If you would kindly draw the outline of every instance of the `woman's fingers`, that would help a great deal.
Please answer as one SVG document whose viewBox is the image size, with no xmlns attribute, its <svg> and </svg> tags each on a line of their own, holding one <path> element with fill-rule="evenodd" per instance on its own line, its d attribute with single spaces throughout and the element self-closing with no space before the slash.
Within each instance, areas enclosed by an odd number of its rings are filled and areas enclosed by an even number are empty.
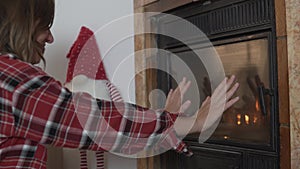
<svg viewBox="0 0 300 169">
<path fill-rule="evenodd" d="M 236 98 L 231 99 L 234 94 L 235 94 L 239 87 L 239 83 L 235 83 L 233 86 L 233 84 L 235 80 L 235 76 L 231 76 L 231 77 L 227 82 L 227 86 L 228 88 L 226 94 L 226 102 L 224 111 L 225 111 L 239 100 L 239 97 L 234 97 Z"/>
<path fill-rule="evenodd" d="M 227 78 L 226 85 L 226 90 L 227 92 L 229 88 L 230 89 L 233 83 L 236 79 L 234 75 L 232 75 L 228 80 Z"/>
<path fill-rule="evenodd" d="M 174 90 L 171 89 L 168 94 L 165 106 L 165 110 L 166 110 L 173 113 L 183 112 L 189 107 L 191 103 L 190 101 L 186 101 L 186 102 L 182 104 L 182 102 L 183 96 L 189 88 L 191 83 L 190 81 L 187 81 L 185 77 L 184 77 L 180 83 L 179 83 L 177 88 Z"/>
<path fill-rule="evenodd" d="M 173 93 L 173 89 L 170 89 L 170 90 L 167 96 L 166 101 L 167 101 L 171 98 Z"/>
<path fill-rule="evenodd" d="M 175 92 L 177 96 L 183 97 L 183 96 L 189 88 L 190 87 L 191 81 L 187 81 L 185 77 L 184 77 L 180 83 L 179 83 L 177 88 L 175 89 L 174 94 Z"/>
<path fill-rule="evenodd" d="M 236 77 L 233 75 L 229 78 L 226 77 L 218 86 L 213 93 L 212 97 L 214 100 L 214 102 L 223 103 L 225 103 L 225 101 L 228 101 L 236 92 L 239 87 L 239 83 L 235 83 Z"/>
<path fill-rule="evenodd" d="M 184 112 L 190 107 L 191 103 L 191 102 L 192 101 L 188 100 L 184 103 L 183 103 L 180 109 L 180 112 Z"/>
<path fill-rule="evenodd" d="M 224 111 L 225 111 L 239 100 L 239 97 L 234 97 L 236 98 L 231 99 L 228 101 L 226 103 Z"/>
<path fill-rule="evenodd" d="M 180 85 L 180 90 L 182 97 L 184 95 L 189 88 L 191 83 L 191 81 L 186 81 L 186 79 L 184 76 L 183 81 L 183 82 L 181 86 Z"/>
<path fill-rule="evenodd" d="M 239 83 L 237 83 L 234 85 L 227 91 L 226 96 L 226 100 L 229 100 L 236 92 L 239 87 Z"/>
</svg>

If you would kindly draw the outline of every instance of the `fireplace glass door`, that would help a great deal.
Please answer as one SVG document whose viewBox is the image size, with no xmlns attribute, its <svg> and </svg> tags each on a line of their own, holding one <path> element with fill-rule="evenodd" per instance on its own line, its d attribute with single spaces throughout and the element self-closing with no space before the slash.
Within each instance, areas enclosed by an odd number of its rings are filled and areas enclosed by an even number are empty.
<svg viewBox="0 0 300 169">
<path fill-rule="evenodd" d="M 223 116 L 220 124 L 211 139 L 224 140 L 253 144 L 268 144 L 270 141 L 270 97 L 266 92 L 270 87 L 269 70 L 268 39 L 257 39 L 259 40 L 254 40 L 218 46 L 215 48 L 219 54 L 222 61 L 226 76 L 228 76 L 235 74 L 241 86 L 236 94 L 240 97 L 240 101 L 236 103 L 233 107 L 226 111 Z"/>
<path fill-rule="evenodd" d="M 239 89 L 236 95 L 240 97 L 239 102 L 225 112 L 223 115 L 219 125 L 208 141 L 209 142 L 217 142 L 223 144 L 238 144 L 258 146 L 266 146 L 270 145 L 271 139 L 271 124 L 270 120 L 271 97 L 272 93 L 270 89 L 270 74 L 268 38 L 263 38 L 251 39 L 243 41 L 220 44 L 214 46 L 222 62 L 226 76 L 235 75 L 240 85 Z M 207 88 L 207 78 L 208 76 L 205 67 L 193 52 L 189 51 L 179 51 L 174 50 L 173 52 L 191 69 L 196 80 L 197 85 L 192 85 L 190 90 L 187 94 L 187 98 L 192 100 L 192 102 L 200 102 L 204 100 L 206 96 L 211 94 L 210 88 Z M 181 70 L 180 65 L 176 60 L 169 57 L 170 66 L 171 72 L 175 72 L 175 79 L 181 79 L 184 75 Z M 199 91 L 202 100 L 195 99 L 195 91 Z M 188 110 L 189 111 L 195 112 L 198 107 L 193 107 Z M 187 139 L 197 139 L 197 136 L 191 136 L 193 135 L 187 137 Z M 174 80 L 171 85 L 173 89 L 176 85 Z"/>
</svg>

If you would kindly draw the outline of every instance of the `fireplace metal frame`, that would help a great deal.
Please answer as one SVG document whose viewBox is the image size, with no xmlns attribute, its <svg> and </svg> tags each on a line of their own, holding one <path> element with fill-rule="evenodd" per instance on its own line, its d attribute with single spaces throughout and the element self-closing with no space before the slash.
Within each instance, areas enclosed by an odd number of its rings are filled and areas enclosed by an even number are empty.
<svg viewBox="0 0 300 169">
<path fill-rule="evenodd" d="M 238 0 L 224 1 L 216 0 L 209 3 L 202 3 L 205 1 L 201 1 L 166 12 L 184 18 L 194 24 L 204 32 L 214 45 L 218 45 L 261 38 L 267 38 L 269 42 L 269 47 L 268 51 L 270 62 L 270 87 L 273 92 L 271 111 L 271 140 L 269 146 L 263 146 L 259 147 L 251 145 L 245 145 L 241 143 L 227 143 L 211 140 L 204 144 L 198 144 L 196 140 L 188 137 L 185 140 L 199 156 L 208 155 L 210 159 L 216 151 L 217 156 L 216 159 L 221 158 L 226 158 L 227 155 L 234 157 L 228 161 L 223 161 L 234 163 L 227 168 L 260 169 L 279 169 L 279 129 L 278 90 L 278 80 L 276 48 L 276 33 L 274 0 Z M 161 156 L 164 168 L 184 168 L 183 165 L 187 164 L 188 158 L 169 152 Z M 159 48 L 172 51 L 180 48 L 180 50 L 188 50 L 185 45 L 171 38 L 161 35 L 157 35 L 157 44 Z M 171 88 L 170 84 L 172 79 L 162 72 L 157 73 L 158 82 L 163 80 L 167 83 L 158 83 L 157 88 L 167 91 Z M 158 57 L 157 63 L 163 66 L 168 66 L 169 62 L 167 57 Z M 155 25 L 163 25 L 164 21 L 157 17 L 155 19 Z M 169 166 L 165 164 L 172 159 L 178 162 L 172 162 Z M 206 159 L 201 157 L 200 161 Z"/>
</svg>

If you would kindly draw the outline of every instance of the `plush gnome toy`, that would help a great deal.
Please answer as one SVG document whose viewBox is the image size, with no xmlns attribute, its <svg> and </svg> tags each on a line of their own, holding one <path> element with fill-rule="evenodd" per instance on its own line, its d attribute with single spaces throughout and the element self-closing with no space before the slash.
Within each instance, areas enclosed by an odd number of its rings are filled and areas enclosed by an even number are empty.
<svg viewBox="0 0 300 169">
<path fill-rule="evenodd" d="M 67 56 L 69 60 L 67 75 L 65 86 L 72 91 L 77 92 L 87 92 L 96 98 L 115 101 L 123 101 L 119 92 L 115 86 L 108 80 L 104 67 L 104 66 L 97 43 L 96 39 L 94 35 L 93 31 L 84 26 L 82 26 L 79 34 L 76 40 L 73 44 Z M 104 152 L 100 151 L 95 152 L 96 160 L 96 169 L 104 169 Z M 80 165 L 81 169 L 88 169 L 87 156 L 87 151 L 83 150 L 80 150 Z"/>
</svg>

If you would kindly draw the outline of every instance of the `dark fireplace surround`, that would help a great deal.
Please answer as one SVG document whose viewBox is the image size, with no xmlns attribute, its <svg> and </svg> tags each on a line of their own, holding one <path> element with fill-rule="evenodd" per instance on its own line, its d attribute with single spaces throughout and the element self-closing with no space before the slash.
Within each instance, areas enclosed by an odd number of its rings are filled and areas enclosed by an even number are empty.
<svg viewBox="0 0 300 169">
<path fill-rule="evenodd" d="M 191 22 L 204 32 L 219 52 L 230 51 L 222 56 L 222 52 L 220 55 L 223 61 L 230 65 L 224 65 L 226 75 L 237 74 L 241 80 L 242 91 L 239 93 L 247 106 L 242 106 L 231 109 L 224 113 L 221 122 L 212 137 L 203 144 L 199 144 L 195 136 L 187 136 L 185 140 L 189 145 L 195 154 L 191 157 L 186 157 L 170 151 L 160 156 L 161 168 L 170 169 L 279 169 L 279 131 L 277 81 L 276 44 L 274 5 L 274 0 L 216 0 L 214 1 L 200 1 L 171 10 L 166 12 L 183 18 Z M 157 34 L 156 39 L 157 46 L 162 49 L 178 54 L 186 63 L 195 62 L 192 58 L 193 53 L 191 51 L 190 56 L 180 54 L 183 50 L 188 51 L 182 43 L 172 38 Z M 158 83 L 156 87 L 166 92 L 170 89 L 176 87 L 176 85 L 170 76 L 162 72 L 158 71 L 156 75 Z M 157 58 L 157 63 L 167 67 L 172 71 L 176 69 L 172 67 L 172 58 L 160 56 L 158 53 Z M 168 24 L 157 16 L 153 16 L 155 18 L 157 29 L 163 29 Z M 206 72 L 200 72 L 194 69 L 192 73 L 199 74 Z M 233 69 L 234 65 L 241 65 L 241 67 Z M 242 57 L 245 53 L 249 56 Z M 197 82 L 202 83 L 201 78 Z M 232 61 L 228 63 L 228 58 Z M 247 51 L 238 51 L 243 49 Z M 247 63 L 251 61 L 251 65 Z"/>
</svg>

